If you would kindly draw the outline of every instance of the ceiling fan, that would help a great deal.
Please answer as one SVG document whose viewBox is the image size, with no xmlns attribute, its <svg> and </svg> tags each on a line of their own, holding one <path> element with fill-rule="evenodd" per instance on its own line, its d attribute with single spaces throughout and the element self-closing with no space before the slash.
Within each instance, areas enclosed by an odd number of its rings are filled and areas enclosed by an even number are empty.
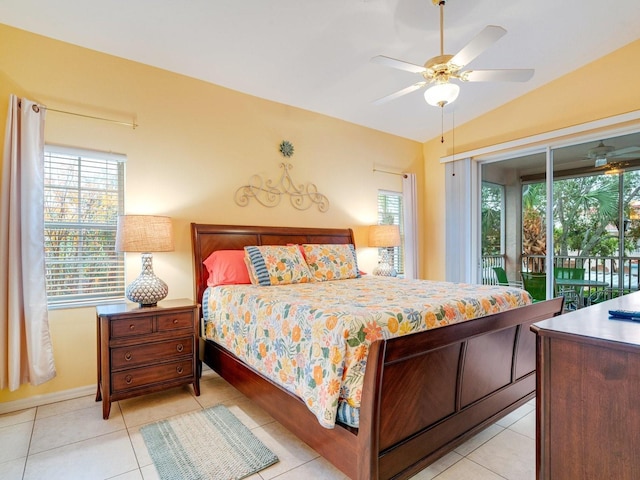
<svg viewBox="0 0 640 480">
<path fill-rule="evenodd" d="M 608 160 L 611 158 L 635 158 L 640 157 L 640 146 L 632 146 L 620 149 L 615 149 L 615 147 L 609 145 L 605 145 L 603 141 L 600 141 L 597 146 L 593 147 L 587 151 L 587 158 L 595 160 L 594 167 L 601 167 L 608 164 Z"/>
<path fill-rule="evenodd" d="M 453 79 L 466 82 L 499 81 L 509 81 L 524 82 L 529 80 L 533 75 L 534 69 L 461 70 L 468 64 L 499 39 L 508 32 L 500 26 L 489 25 L 483 30 L 455 55 L 444 54 L 444 34 L 443 29 L 445 0 L 432 0 L 433 4 L 440 7 L 440 54 L 428 60 L 421 66 L 381 55 L 371 58 L 372 62 L 422 75 L 424 80 L 391 94 L 374 101 L 373 104 L 380 104 L 394 99 L 419 89 L 429 86 L 424 94 L 426 102 L 431 105 L 443 107 L 457 98 L 460 88 L 457 84 L 449 82 Z"/>
</svg>

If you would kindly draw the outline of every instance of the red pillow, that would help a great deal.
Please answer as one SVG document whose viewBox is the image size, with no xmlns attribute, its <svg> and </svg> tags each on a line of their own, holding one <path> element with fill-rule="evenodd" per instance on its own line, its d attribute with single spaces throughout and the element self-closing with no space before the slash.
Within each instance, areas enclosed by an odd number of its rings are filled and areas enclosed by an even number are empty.
<svg viewBox="0 0 640 480">
<path fill-rule="evenodd" d="M 206 267 L 209 273 L 207 284 L 209 286 L 243 284 L 251 284 L 248 271 L 244 262 L 244 258 L 245 254 L 244 250 L 219 250 L 212 253 L 203 263 Z"/>
</svg>

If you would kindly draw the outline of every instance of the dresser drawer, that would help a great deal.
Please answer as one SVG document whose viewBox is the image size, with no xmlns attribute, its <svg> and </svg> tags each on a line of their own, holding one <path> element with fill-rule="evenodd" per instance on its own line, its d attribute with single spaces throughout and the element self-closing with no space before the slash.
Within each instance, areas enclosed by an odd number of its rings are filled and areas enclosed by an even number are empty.
<svg viewBox="0 0 640 480">
<path fill-rule="evenodd" d="M 114 348 L 111 351 L 111 365 L 114 370 L 147 364 L 164 360 L 169 360 L 173 357 L 178 357 L 193 354 L 193 336 L 168 340 L 161 342 Z"/>
<path fill-rule="evenodd" d="M 193 377 L 193 359 L 187 359 L 181 361 L 136 368 L 119 372 L 114 372 L 111 377 L 113 394 L 117 392 L 145 386 L 182 378 Z"/>
<path fill-rule="evenodd" d="M 157 327 L 158 331 L 163 331 L 188 328 L 193 329 L 194 327 L 194 319 L 192 311 L 181 312 L 158 315 L 157 320 Z"/>
<path fill-rule="evenodd" d="M 130 318 L 113 320 L 110 322 L 111 338 L 127 337 L 132 336 L 147 334 L 151 333 L 153 330 L 153 316 L 137 316 L 134 318 Z"/>
</svg>

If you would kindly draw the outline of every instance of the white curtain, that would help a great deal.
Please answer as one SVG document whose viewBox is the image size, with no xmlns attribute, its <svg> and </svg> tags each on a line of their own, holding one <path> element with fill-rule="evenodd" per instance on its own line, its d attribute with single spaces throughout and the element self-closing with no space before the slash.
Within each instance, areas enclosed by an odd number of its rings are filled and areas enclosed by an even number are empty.
<svg viewBox="0 0 640 480">
<path fill-rule="evenodd" d="M 404 276 L 408 279 L 414 279 L 418 277 L 419 268 L 418 267 L 419 263 L 417 245 L 418 245 L 417 234 L 417 198 L 416 175 L 412 173 L 403 174 L 403 219 L 405 243 L 404 248 L 405 255 Z"/>
<path fill-rule="evenodd" d="M 446 163 L 445 168 L 445 243 L 446 247 L 445 258 L 445 281 L 455 282 L 475 283 L 477 276 L 474 272 L 474 266 L 477 266 L 477 256 L 474 252 L 474 239 L 473 228 L 474 216 L 479 219 L 479 213 L 475 216 L 473 199 L 477 191 L 477 163 L 468 158 Z"/>
<path fill-rule="evenodd" d="M 33 102 L 11 95 L 7 119 L 0 196 L 0 389 L 16 390 L 23 382 L 38 385 L 53 378 L 56 374 L 49 328 L 46 294 L 44 249 L 44 121 L 45 111 Z"/>
</svg>

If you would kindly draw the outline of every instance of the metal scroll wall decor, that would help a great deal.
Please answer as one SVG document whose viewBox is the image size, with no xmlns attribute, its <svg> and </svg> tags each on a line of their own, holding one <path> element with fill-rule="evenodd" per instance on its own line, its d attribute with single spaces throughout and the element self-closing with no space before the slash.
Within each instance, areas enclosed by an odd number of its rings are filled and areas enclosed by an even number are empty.
<svg viewBox="0 0 640 480">
<path fill-rule="evenodd" d="M 283 196 L 288 196 L 292 206 L 299 210 L 307 210 L 315 204 L 320 212 L 326 212 L 329 208 L 329 199 L 323 194 L 319 193 L 315 184 L 311 183 L 296 185 L 291 176 L 290 171 L 294 167 L 289 163 L 281 163 L 282 173 L 277 183 L 269 179 L 264 179 L 257 174 L 250 177 L 248 184 L 240 187 L 235 194 L 235 200 L 236 204 L 243 207 L 248 205 L 252 198 L 265 207 L 274 207 L 279 204 Z M 293 145 L 285 140 L 280 145 L 280 152 L 286 158 L 292 157 L 294 150 Z"/>
</svg>

